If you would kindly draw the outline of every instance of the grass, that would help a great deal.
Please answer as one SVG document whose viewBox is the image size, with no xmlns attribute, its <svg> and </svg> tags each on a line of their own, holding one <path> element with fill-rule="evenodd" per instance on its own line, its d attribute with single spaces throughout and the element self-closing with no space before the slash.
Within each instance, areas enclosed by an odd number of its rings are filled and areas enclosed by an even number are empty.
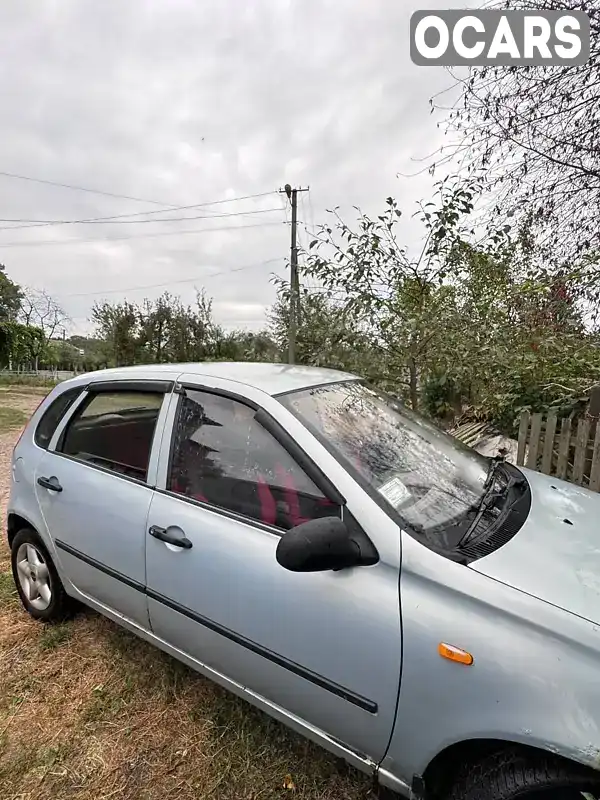
<svg viewBox="0 0 600 800">
<path fill-rule="evenodd" d="M 59 647 L 70 639 L 72 632 L 72 626 L 63 624 L 45 626 L 40 633 L 39 641 L 39 645 L 42 650 L 51 650 Z"/>
<path fill-rule="evenodd" d="M 33 375 L 27 375 L 0 373 L 0 387 L 10 386 L 29 387 L 45 387 L 47 391 L 61 381 L 55 380 L 51 376 Z"/>
<path fill-rule="evenodd" d="M 370 796 L 370 780 L 341 764 L 331 756 L 177 662 L 92 612 L 83 612 L 64 625 L 46 627 L 30 619 L 17 604 L 0 603 L 0 799 L 87 800 L 112 797 L 151 800 L 173 796 L 181 800 L 272 800 L 290 796 L 312 800 L 363 800 Z M 5 587 L 5 575 L 1 575 L 0 587 Z"/>
<path fill-rule="evenodd" d="M 10 603 L 18 601 L 18 597 L 14 582 L 13 577 L 11 572 L 0 572 L 0 606 L 5 606 Z"/>
<path fill-rule="evenodd" d="M 17 384 L 3 384 L 0 380 L 0 397 L 10 397 L 16 394 L 21 395 L 31 395 L 39 397 L 44 397 L 50 392 L 53 387 L 51 386 L 37 386 Z"/>
<path fill-rule="evenodd" d="M 18 408 L 13 408 L 9 406 L 0 406 L 0 433 L 4 433 L 13 429 L 20 429 L 26 424 L 29 418 L 27 414 Z"/>
</svg>

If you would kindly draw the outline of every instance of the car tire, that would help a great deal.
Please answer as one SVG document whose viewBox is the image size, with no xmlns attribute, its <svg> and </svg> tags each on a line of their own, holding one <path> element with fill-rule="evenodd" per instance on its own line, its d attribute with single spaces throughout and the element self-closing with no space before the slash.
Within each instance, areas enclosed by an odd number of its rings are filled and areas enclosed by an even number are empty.
<svg viewBox="0 0 600 800">
<path fill-rule="evenodd" d="M 538 756 L 518 749 L 493 754 L 483 761 L 464 770 L 450 791 L 447 800 L 582 800 L 586 795 L 600 798 L 600 774 L 597 776 L 583 767 L 542 754 Z"/>
<path fill-rule="evenodd" d="M 71 615 L 74 609 L 74 601 L 67 595 L 48 551 L 36 531 L 30 528 L 23 528 L 16 533 L 11 545 L 11 561 L 12 573 L 19 596 L 26 611 L 35 619 L 49 623 L 63 621 Z"/>
</svg>

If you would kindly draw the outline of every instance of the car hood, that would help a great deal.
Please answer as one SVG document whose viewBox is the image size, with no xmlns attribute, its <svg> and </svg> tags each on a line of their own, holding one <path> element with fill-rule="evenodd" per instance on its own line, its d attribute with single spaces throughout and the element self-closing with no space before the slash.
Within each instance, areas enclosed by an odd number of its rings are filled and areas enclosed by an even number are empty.
<svg viewBox="0 0 600 800">
<path fill-rule="evenodd" d="M 545 475 L 522 469 L 530 485 L 532 497 L 529 516 L 520 531 L 506 544 L 490 555 L 471 563 L 470 568 L 480 573 L 594 622 L 600 622 L 600 495 Z"/>
</svg>

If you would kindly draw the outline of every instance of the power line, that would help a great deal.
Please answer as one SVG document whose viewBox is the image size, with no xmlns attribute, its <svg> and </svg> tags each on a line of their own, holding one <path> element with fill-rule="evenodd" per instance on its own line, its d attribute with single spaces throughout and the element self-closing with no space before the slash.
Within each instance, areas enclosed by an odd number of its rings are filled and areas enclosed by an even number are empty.
<svg viewBox="0 0 600 800">
<path fill-rule="evenodd" d="M 0 222 L 28 223 L 21 225 L 12 225 L 0 227 L 0 230 L 15 230 L 58 225 L 104 223 L 102 222 L 121 221 L 136 222 L 128 218 L 168 213 L 168 211 L 178 211 L 189 210 L 232 202 L 263 197 L 277 193 L 273 191 L 261 193 L 183 206 L 177 206 L 155 211 L 141 212 L 84 219 L 66 220 L 44 220 L 22 219 L 0 219 Z M 155 220 L 139 220 L 143 222 L 151 222 Z M 238 212 L 241 213 L 260 213 L 256 212 Z M 187 218 L 194 219 L 192 216 Z"/>
<path fill-rule="evenodd" d="M 80 293 L 75 293 L 64 295 L 57 295 L 64 299 L 78 297 L 85 297 L 119 293 L 125 293 L 144 289 L 159 288 L 163 286 L 186 283 L 203 280 L 209 277 L 236 272 L 285 260 L 282 256 L 264 261 L 233 268 L 221 270 L 202 276 L 196 276 L 184 279 L 172 280 L 162 283 L 114 289 Z"/>
<path fill-rule="evenodd" d="M 278 207 L 272 207 L 267 209 L 261 209 L 236 212 L 230 212 L 222 214 L 201 215 L 138 220 L 113 218 L 112 220 L 89 220 L 58 223 L 59 224 L 75 224 L 79 222 L 90 224 L 137 224 L 167 222 L 175 222 L 191 220 L 208 219 L 214 219 L 272 212 L 282 210 Z M 8 227 L 3 230 L 14 230 L 19 228 Z M 21 226 L 24 227 L 38 227 L 37 226 Z"/>
<path fill-rule="evenodd" d="M 0 176 L 63 188 L 106 196 L 118 199 L 123 199 L 174 208 L 173 204 L 167 204 L 151 199 L 142 198 L 120 194 L 74 185 L 26 176 L 4 171 L 0 171 Z"/>
<path fill-rule="evenodd" d="M 259 214 L 282 211 L 278 206 L 265 209 L 259 209 L 236 212 L 231 212 L 220 214 L 190 216 L 163 218 L 148 220 L 149 219 L 137 220 L 116 220 L 113 224 L 138 224 L 164 222 L 174 222 L 194 220 L 205 219 L 214 219 L 230 217 L 245 216 L 255 214 Z M 92 224 L 112 224 L 98 221 L 97 221 Z"/>
<path fill-rule="evenodd" d="M 32 247 L 58 245 L 67 245 L 104 242 L 113 242 L 129 240 L 141 238 L 152 238 L 166 236 L 192 234 L 219 231 L 230 231 L 275 225 L 286 225 L 286 222 L 274 221 L 276 222 L 252 223 L 254 224 L 235 226 L 221 226 L 210 228 L 200 228 L 181 231 L 174 231 L 160 232 L 145 234 L 135 234 L 126 236 L 83 239 L 53 240 L 30 242 L 11 242 L 0 244 L 0 248 L 11 248 Z"/>
</svg>

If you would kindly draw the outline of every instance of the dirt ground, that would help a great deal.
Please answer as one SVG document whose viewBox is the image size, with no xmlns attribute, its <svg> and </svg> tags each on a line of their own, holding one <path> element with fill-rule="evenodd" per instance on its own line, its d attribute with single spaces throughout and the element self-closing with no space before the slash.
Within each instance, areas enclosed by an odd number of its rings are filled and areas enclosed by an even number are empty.
<svg viewBox="0 0 600 800">
<path fill-rule="evenodd" d="M 82 611 L 70 622 L 50 627 L 35 622 L 23 611 L 14 588 L 5 536 L 5 513 L 10 481 L 10 454 L 22 427 L 41 399 L 40 392 L 23 392 L 0 390 L 0 498 L 2 518 L 0 541 L 0 800 L 104 800 L 121 798 L 140 800 L 209 800 L 267 800 L 296 797 L 308 800 L 361 800 L 370 797 L 370 782 L 323 751 L 165 655 L 90 611 Z"/>
</svg>

